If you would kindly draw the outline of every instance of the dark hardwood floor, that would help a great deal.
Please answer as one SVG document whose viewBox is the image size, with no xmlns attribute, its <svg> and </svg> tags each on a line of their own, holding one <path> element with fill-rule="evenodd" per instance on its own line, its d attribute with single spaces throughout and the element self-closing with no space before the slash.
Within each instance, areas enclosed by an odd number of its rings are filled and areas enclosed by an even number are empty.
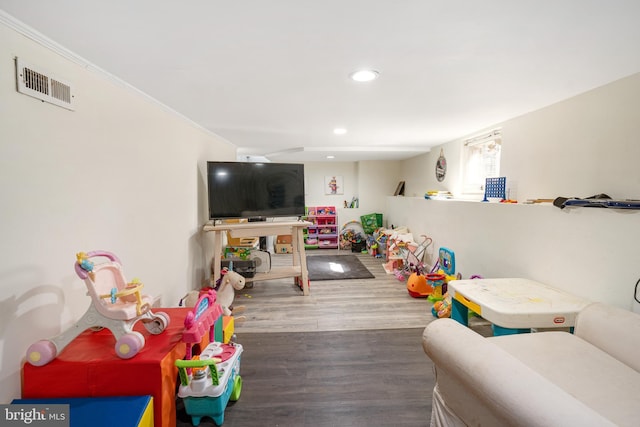
<svg viewBox="0 0 640 427">
<path fill-rule="evenodd" d="M 239 400 L 227 407 L 223 425 L 227 427 L 288 426 L 302 427 L 341 426 L 428 426 L 431 409 L 431 393 L 434 383 L 432 365 L 423 352 L 421 345 L 422 328 L 346 331 L 255 333 L 238 333 L 238 340 L 244 347 L 240 371 L 243 381 L 243 389 Z M 178 399 L 178 426 L 191 426 L 191 419 L 184 411 L 183 403 Z M 205 427 L 216 426 L 212 419 L 205 417 L 199 425 Z"/>
</svg>

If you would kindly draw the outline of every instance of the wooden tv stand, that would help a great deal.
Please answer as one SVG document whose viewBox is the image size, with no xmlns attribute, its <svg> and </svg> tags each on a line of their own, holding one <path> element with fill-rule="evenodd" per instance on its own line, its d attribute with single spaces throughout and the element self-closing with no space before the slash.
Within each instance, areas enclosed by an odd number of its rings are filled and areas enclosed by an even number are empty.
<svg viewBox="0 0 640 427">
<path fill-rule="evenodd" d="M 306 221 L 286 221 L 281 222 L 258 222 L 215 224 L 208 224 L 203 227 L 204 232 L 214 232 L 214 250 L 212 283 L 216 282 L 220 276 L 222 253 L 222 247 L 223 233 L 228 232 L 234 238 L 280 235 L 292 235 L 293 256 L 292 266 L 282 267 L 277 267 L 266 273 L 256 273 L 253 278 L 247 278 L 246 282 L 250 282 L 291 277 L 298 277 L 304 296 L 309 295 L 309 283 L 303 235 L 303 230 L 313 224 Z"/>
</svg>

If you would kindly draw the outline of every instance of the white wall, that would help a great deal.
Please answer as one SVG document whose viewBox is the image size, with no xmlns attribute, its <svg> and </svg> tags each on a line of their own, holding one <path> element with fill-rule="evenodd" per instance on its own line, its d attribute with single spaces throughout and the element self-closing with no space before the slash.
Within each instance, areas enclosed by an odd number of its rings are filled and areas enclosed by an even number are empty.
<svg viewBox="0 0 640 427">
<path fill-rule="evenodd" d="M 386 196 L 393 195 L 399 181 L 401 161 L 361 161 L 357 162 L 305 162 L 306 198 L 306 206 L 336 206 L 340 225 L 353 220 L 359 221 L 361 215 L 373 213 L 382 213 L 386 207 Z M 325 176 L 342 176 L 344 184 L 343 195 L 325 195 Z M 350 203 L 353 197 L 359 198 L 359 208 L 344 208 L 344 202 Z"/>
<path fill-rule="evenodd" d="M 602 301 L 631 310 L 634 285 L 639 278 L 637 245 L 640 240 L 640 213 L 627 211 L 590 208 L 566 208 L 562 210 L 551 205 L 504 204 L 463 201 L 426 200 L 422 198 L 390 198 L 387 213 L 396 223 L 408 226 L 416 238 L 423 233 L 434 239 L 429 265 L 436 260 L 438 247 L 447 247 L 455 252 L 456 270 L 466 278 L 476 274 L 486 277 L 522 277 L 536 280 L 595 301 Z"/>
<path fill-rule="evenodd" d="M 502 128 L 502 148 L 501 175 L 507 177 L 507 185 L 512 191 L 512 198 L 522 201 L 535 198 L 576 197 L 586 197 L 603 192 L 614 198 L 631 198 L 640 199 L 640 167 L 638 169 L 640 124 L 638 113 L 640 109 L 640 73 L 628 77 L 550 106 L 487 128 L 478 130 L 478 135 L 489 129 Z M 407 195 L 422 197 L 427 190 L 448 190 L 459 196 L 461 184 L 460 160 L 462 153 L 461 148 L 465 137 L 434 148 L 427 154 L 405 161 L 403 167 L 403 177 L 407 182 Z M 447 160 L 448 170 L 445 180 L 440 183 L 435 178 L 435 163 L 442 149 Z"/>
<path fill-rule="evenodd" d="M 350 202 L 352 198 L 358 196 L 359 188 L 358 164 L 353 162 L 305 162 L 305 202 L 307 206 L 334 206 L 339 207 L 343 206 L 344 201 Z M 343 194 L 326 194 L 328 187 L 324 185 L 326 176 L 338 176 L 343 178 L 343 186 L 337 190 Z"/>
<path fill-rule="evenodd" d="M 415 235 L 426 234 L 435 238 L 435 247 L 444 246 L 455 251 L 459 270 L 466 277 L 476 273 L 487 277 L 525 277 L 538 280 L 595 300 L 608 302 L 627 309 L 632 308 L 634 286 L 640 275 L 637 246 L 640 239 L 640 211 L 579 208 L 560 209 L 550 205 L 496 205 L 473 202 L 423 200 L 424 191 L 431 189 L 459 192 L 460 159 L 462 139 L 435 148 L 429 153 L 404 162 L 403 172 L 410 198 L 388 197 L 387 216 L 394 224 L 408 226 Z M 640 73 L 548 107 L 497 125 L 503 129 L 501 169 L 514 198 L 521 202 L 527 199 L 565 196 L 586 197 L 603 192 L 615 198 L 640 198 L 640 145 L 637 140 L 640 133 Z M 435 180 L 435 165 L 441 147 L 448 162 L 448 173 L 442 184 Z"/>
<path fill-rule="evenodd" d="M 207 219 L 206 180 L 206 160 L 235 160 L 235 147 L 161 107 L 143 96 L 44 47 L 0 22 L 0 189 L 2 245 L 0 251 L 0 401 L 4 403 L 20 396 L 20 366 L 28 346 L 37 340 L 57 335 L 81 315 L 90 304 L 83 283 L 73 271 L 76 252 L 100 249 L 112 251 L 121 258 L 128 278 L 140 277 L 148 294 L 162 297 L 163 305 L 174 306 L 188 289 L 199 287 L 205 276 L 205 260 L 201 227 Z M 75 90 L 76 110 L 72 112 L 18 93 L 15 80 L 15 56 L 71 82 Z"/>
</svg>

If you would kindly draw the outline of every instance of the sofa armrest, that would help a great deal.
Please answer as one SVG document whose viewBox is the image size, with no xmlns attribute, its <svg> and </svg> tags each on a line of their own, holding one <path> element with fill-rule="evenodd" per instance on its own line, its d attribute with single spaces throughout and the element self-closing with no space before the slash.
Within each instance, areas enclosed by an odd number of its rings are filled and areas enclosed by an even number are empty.
<svg viewBox="0 0 640 427">
<path fill-rule="evenodd" d="M 448 406 L 468 424 L 484 425 L 487 419 L 481 412 L 485 411 L 504 425 L 535 426 L 546 427 L 552 425 L 612 426 L 612 423 L 521 362 L 516 358 L 473 331 L 451 319 L 438 319 L 430 323 L 423 332 L 422 344 L 425 352 L 431 359 L 435 365 L 438 376 L 438 386 Z M 447 383 L 442 384 L 441 378 L 446 378 L 460 386 L 447 392 Z M 470 414 L 470 407 L 479 409 L 478 414 Z M 475 405 L 467 405 L 467 401 L 473 401 Z"/>
<path fill-rule="evenodd" d="M 602 303 L 593 303 L 581 310 L 576 319 L 575 335 L 597 347 L 640 373 L 640 358 L 637 353 L 640 346 L 640 314 Z"/>
</svg>

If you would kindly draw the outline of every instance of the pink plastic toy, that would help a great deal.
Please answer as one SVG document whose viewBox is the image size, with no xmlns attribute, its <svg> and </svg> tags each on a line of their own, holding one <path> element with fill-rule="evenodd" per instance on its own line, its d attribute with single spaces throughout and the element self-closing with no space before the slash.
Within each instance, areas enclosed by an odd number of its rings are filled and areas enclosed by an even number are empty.
<svg viewBox="0 0 640 427">
<path fill-rule="evenodd" d="M 191 417 L 193 426 L 198 426 L 203 417 L 211 417 L 217 425 L 221 426 L 224 420 L 224 412 L 229 401 L 235 401 L 239 399 L 242 388 L 242 379 L 240 375 L 240 362 L 243 349 L 240 344 L 233 342 L 226 344 L 215 340 L 216 326 L 222 326 L 223 309 L 216 300 L 217 296 L 216 291 L 209 290 L 205 293 L 201 294 L 192 311 L 188 313 L 185 319 L 185 329 L 183 333 L 183 340 L 187 345 L 185 359 L 174 361 L 180 375 L 180 384 L 178 388 L 178 396 L 183 399 L 186 411 Z M 209 343 L 199 355 L 193 355 L 193 345 L 200 343 L 207 333 L 209 334 Z"/>
<path fill-rule="evenodd" d="M 79 277 L 84 280 L 92 303 L 86 312 L 70 329 L 51 339 L 38 341 L 30 346 L 27 351 L 27 362 L 35 366 L 43 366 L 55 358 L 76 337 L 89 328 L 108 328 L 116 338 L 115 351 L 120 358 L 127 359 L 136 355 L 145 346 L 145 338 L 141 333 L 133 330 L 133 326 L 137 321 L 142 321 L 147 331 L 152 334 L 159 334 L 165 330 L 169 323 L 169 317 L 165 312 L 152 313 L 151 308 L 152 300 L 150 296 L 140 294 L 143 284 L 136 280 L 129 283 L 125 279 L 120 261 L 114 254 L 106 251 L 93 251 L 88 253 L 78 252 L 75 270 Z M 95 265 L 90 259 L 103 256 L 109 261 Z"/>
<path fill-rule="evenodd" d="M 221 306 L 216 303 L 217 295 L 214 290 L 209 290 L 201 294 L 194 306 L 193 310 L 186 314 L 184 323 L 185 329 L 182 336 L 182 340 L 186 343 L 186 355 L 185 359 L 190 360 L 193 356 L 193 346 L 200 343 L 207 333 L 211 343 L 215 338 L 215 328 L 216 322 L 222 322 L 223 310 Z"/>
</svg>

